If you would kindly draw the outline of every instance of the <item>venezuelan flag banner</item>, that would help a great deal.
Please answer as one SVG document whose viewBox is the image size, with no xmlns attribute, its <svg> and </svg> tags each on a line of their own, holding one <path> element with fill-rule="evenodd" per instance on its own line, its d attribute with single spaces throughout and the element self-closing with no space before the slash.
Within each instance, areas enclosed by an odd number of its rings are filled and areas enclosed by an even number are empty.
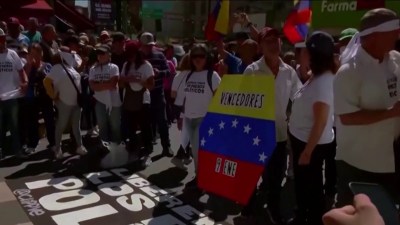
<svg viewBox="0 0 400 225">
<path fill-rule="evenodd" d="M 217 2 L 211 14 L 209 15 L 205 30 L 205 36 L 208 41 L 216 41 L 223 37 L 223 36 L 228 34 L 229 26 L 229 12 L 230 4 L 229 0 L 217 0 Z"/>
<path fill-rule="evenodd" d="M 208 112 L 201 125 L 200 132 L 198 186 L 204 190 L 227 198 L 242 204 L 246 205 L 257 184 L 265 165 L 268 161 L 276 145 L 274 116 L 275 118 L 274 87 L 274 80 L 273 76 L 225 75 L 209 107 Z"/>
<path fill-rule="evenodd" d="M 294 0 L 295 5 L 294 8 L 287 18 L 283 27 L 283 31 L 287 39 L 293 44 L 300 42 L 302 42 L 306 39 L 311 21 L 312 12 L 311 8 L 311 4 L 310 0 Z"/>
</svg>

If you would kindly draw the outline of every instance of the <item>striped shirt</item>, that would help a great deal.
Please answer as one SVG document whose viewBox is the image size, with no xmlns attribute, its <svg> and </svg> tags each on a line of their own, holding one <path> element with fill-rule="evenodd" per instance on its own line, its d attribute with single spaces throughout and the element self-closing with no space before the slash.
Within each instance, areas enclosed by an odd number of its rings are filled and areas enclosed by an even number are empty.
<svg viewBox="0 0 400 225">
<path fill-rule="evenodd" d="M 167 60 L 163 53 L 159 51 L 155 50 L 153 50 L 153 51 L 150 55 L 146 56 L 146 60 L 156 69 L 160 72 L 159 73 L 155 75 L 154 80 L 155 78 L 155 85 L 152 91 L 151 92 L 152 100 L 154 96 L 155 97 L 162 95 L 164 90 L 163 86 L 163 82 L 164 78 L 169 78 L 171 75 L 171 73 L 168 66 Z"/>
</svg>

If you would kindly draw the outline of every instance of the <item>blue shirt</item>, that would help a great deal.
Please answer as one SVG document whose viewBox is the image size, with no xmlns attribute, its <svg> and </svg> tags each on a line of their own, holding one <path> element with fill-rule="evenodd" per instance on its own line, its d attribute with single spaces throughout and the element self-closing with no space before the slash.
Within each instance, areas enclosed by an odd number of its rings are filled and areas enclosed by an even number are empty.
<svg viewBox="0 0 400 225">
<path fill-rule="evenodd" d="M 228 68 L 228 74 L 243 74 L 244 70 L 249 66 L 244 63 L 243 63 L 241 59 L 237 57 L 232 54 L 227 52 L 227 55 L 225 60 L 224 61 Z"/>
</svg>

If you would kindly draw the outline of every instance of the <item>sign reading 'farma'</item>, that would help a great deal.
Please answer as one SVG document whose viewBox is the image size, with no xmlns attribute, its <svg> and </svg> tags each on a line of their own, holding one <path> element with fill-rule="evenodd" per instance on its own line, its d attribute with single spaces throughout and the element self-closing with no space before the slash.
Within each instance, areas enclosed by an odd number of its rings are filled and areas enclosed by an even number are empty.
<svg viewBox="0 0 400 225">
<path fill-rule="evenodd" d="M 312 26 L 314 29 L 329 28 L 339 28 L 344 29 L 350 27 L 358 28 L 359 26 L 360 20 L 365 13 L 369 10 L 382 7 L 391 9 L 400 14 L 400 0 L 315 0 L 311 2 L 313 11 L 312 16 Z"/>
</svg>

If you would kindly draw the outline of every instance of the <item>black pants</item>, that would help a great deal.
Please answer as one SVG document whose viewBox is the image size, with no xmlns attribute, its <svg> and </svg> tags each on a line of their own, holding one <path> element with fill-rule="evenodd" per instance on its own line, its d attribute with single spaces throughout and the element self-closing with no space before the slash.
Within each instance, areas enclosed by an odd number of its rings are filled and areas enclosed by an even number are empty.
<svg viewBox="0 0 400 225">
<path fill-rule="evenodd" d="M 163 94 L 159 95 L 151 95 L 151 118 L 153 126 L 155 125 L 160 135 L 161 143 L 163 149 L 167 149 L 170 147 L 169 130 L 166 113 L 166 102 Z"/>
<path fill-rule="evenodd" d="M 27 125 L 28 129 L 27 130 L 28 134 L 27 138 L 28 140 L 27 144 L 28 148 L 36 148 L 38 144 L 39 140 L 39 122 L 38 124 L 39 117 L 39 113 L 42 112 L 42 115 L 45 122 L 46 130 L 46 135 L 50 146 L 55 146 L 55 115 L 53 103 L 50 99 L 31 98 L 26 101 L 26 110 L 28 110 L 27 117 Z"/>
<path fill-rule="evenodd" d="M 139 139 L 136 133 L 137 130 L 140 130 L 143 143 L 145 149 L 149 154 L 151 151 L 153 146 L 152 143 L 152 138 L 150 118 L 149 111 L 150 113 L 150 106 L 148 105 L 143 105 L 142 109 L 138 111 L 130 111 L 124 110 L 124 114 L 126 115 L 126 120 L 127 124 L 126 124 L 129 130 L 129 134 L 130 144 L 132 146 L 136 149 L 140 148 L 139 141 Z"/>
<path fill-rule="evenodd" d="M 30 115 L 28 104 L 29 98 L 22 97 L 24 98 L 18 98 L 18 109 L 19 107 L 18 116 L 18 121 L 19 119 L 18 126 L 19 132 L 21 145 L 22 147 L 26 147 L 28 140 L 29 136 L 28 129 L 29 120 L 28 119 Z"/>
<path fill-rule="evenodd" d="M 87 130 L 93 129 L 97 124 L 95 109 L 95 105 L 96 103 L 94 99 L 90 96 L 85 96 L 85 103 L 83 107 L 82 114 L 82 115 L 86 121 L 86 126 Z"/>
<path fill-rule="evenodd" d="M 336 155 L 336 138 L 335 138 L 333 142 L 331 148 L 327 149 L 325 153 L 325 158 L 324 160 L 325 164 L 325 168 L 324 172 L 325 176 L 325 182 L 324 186 L 325 194 L 330 197 L 334 197 L 336 195 L 337 191 L 336 187 L 337 183 L 337 178 L 336 159 L 335 161 Z M 336 137 L 336 131 L 334 128 L 335 132 L 335 137 Z"/>
<path fill-rule="evenodd" d="M 297 206 L 297 218 L 304 223 L 311 225 L 322 225 L 322 217 L 325 212 L 325 201 L 323 183 L 323 163 L 326 150 L 327 152 L 332 146 L 332 144 L 322 144 L 316 146 L 311 156 L 310 164 L 305 166 L 298 163 L 301 155 L 305 148 L 307 143 L 304 142 L 296 138 L 290 134 L 290 138 L 293 155 L 293 163 L 295 183 L 295 190 Z"/>
<path fill-rule="evenodd" d="M 266 202 L 270 212 L 275 219 L 281 217 L 280 212 L 280 200 L 282 185 L 281 185 L 284 177 L 287 164 L 287 142 L 285 141 L 283 142 L 278 142 L 276 147 L 273 153 L 266 166 L 262 175 L 262 182 L 259 187 L 258 191 L 254 192 L 248 204 L 244 210 L 248 210 L 252 213 L 256 210 L 260 210 Z M 261 196 L 265 196 L 264 200 Z"/>
<path fill-rule="evenodd" d="M 400 203 L 400 188 L 397 181 L 397 177 L 395 173 L 373 173 L 362 170 L 352 166 L 344 161 L 339 160 L 337 161 L 338 177 L 338 195 L 337 200 L 336 207 L 342 207 L 346 205 L 352 204 L 353 200 L 353 195 L 349 187 L 349 182 L 354 182 L 375 183 L 383 186 L 394 199 L 397 204 Z"/>
</svg>

